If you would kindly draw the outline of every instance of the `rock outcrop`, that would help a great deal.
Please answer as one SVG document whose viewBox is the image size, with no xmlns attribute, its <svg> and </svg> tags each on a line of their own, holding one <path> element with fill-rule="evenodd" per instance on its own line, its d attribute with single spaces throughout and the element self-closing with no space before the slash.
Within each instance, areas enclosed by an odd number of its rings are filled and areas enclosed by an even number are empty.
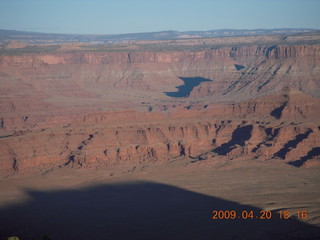
<svg viewBox="0 0 320 240">
<path fill-rule="evenodd" d="M 93 113 L 76 117 L 72 124 L 62 127 L 20 132 L 0 138 L 1 154 L 1 169 L 3 173 L 26 172 L 34 169 L 43 171 L 57 167 L 110 167 L 119 165 L 132 166 L 166 161 L 182 156 L 190 158 L 194 161 L 201 160 L 214 156 L 238 158 L 257 158 L 261 160 L 265 160 L 277 158 L 292 164 L 298 161 L 299 166 L 311 166 L 308 160 L 313 160 L 312 165 L 316 165 L 319 152 L 316 147 L 320 145 L 319 138 L 320 125 L 319 118 L 319 112 L 303 111 L 300 115 L 288 110 L 296 100 L 290 100 L 283 110 L 283 114 L 273 115 L 278 107 L 274 101 L 264 102 L 266 97 L 256 99 L 255 103 L 251 99 L 249 106 L 255 104 L 256 108 L 244 108 L 248 102 L 243 102 L 236 105 L 230 105 L 225 111 L 205 110 L 181 110 L 167 116 L 163 113 L 142 112 L 128 111 L 104 113 Z M 301 94 L 291 89 L 285 89 L 280 93 L 285 93 L 289 99 L 297 97 L 301 101 Z M 259 110 L 263 107 L 266 109 L 270 108 L 268 113 Z M 319 100 L 314 98 L 315 106 L 319 106 Z M 279 93 L 279 99 L 287 99 Z M 292 107 L 300 113 L 301 109 Z"/>
<path fill-rule="evenodd" d="M 37 90 L 50 94 L 54 93 L 67 96 L 96 96 L 91 92 L 101 88 L 108 89 L 127 88 L 145 91 L 152 90 L 162 92 L 166 89 L 179 85 L 179 77 L 193 77 L 200 76 L 214 81 L 211 83 L 207 83 L 199 89 L 194 91 L 193 96 L 218 95 L 239 96 L 239 90 L 241 89 L 242 94 L 250 92 L 250 96 L 254 96 L 274 90 L 279 90 L 288 85 L 295 87 L 304 92 L 316 96 L 320 94 L 313 89 L 320 86 L 318 82 L 320 58 L 320 45 L 299 46 L 268 46 L 252 45 L 254 46 L 222 47 L 213 49 L 189 52 L 190 51 L 144 52 L 87 52 L 44 54 L 31 54 L 19 56 L 0 56 L 0 65 L 2 74 L 7 74 L 11 77 L 19 80 Z M 236 65 L 244 67 L 237 70 Z M 304 81 L 300 79 L 308 77 Z M 90 90 L 85 89 L 90 86 Z"/>
<path fill-rule="evenodd" d="M 263 44 L 232 44 L 204 47 L 197 44 L 186 50 L 172 49 L 158 51 L 136 49 L 127 45 L 125 50 L 88 49 L 80 45 L 72 53 L 65 48 L 50 53 L 0 54 L 0 151 L 1 155 L 0 166 L 1 173 L 6 174 L 39 170 L 45 171 L 57 167 L 93 167 L 146 164 L 165 161 L 183 156 L 198 161 L 216 156 L 232 158 L 257 158 L 265 160 L 277 158 L 296 166 L 313 166 L 318 164 L 319 152 L 319 134 L 320 44 L 295 44 L 277 45 L 267 42 Z M 183 84 L 182 77 L 194 78 L 199 77 L 212 80 L 204 82 L 193 88 L 188 98 L 172 98 L 164 93 L 176 91 L 176 86 Z"/>
</svg>

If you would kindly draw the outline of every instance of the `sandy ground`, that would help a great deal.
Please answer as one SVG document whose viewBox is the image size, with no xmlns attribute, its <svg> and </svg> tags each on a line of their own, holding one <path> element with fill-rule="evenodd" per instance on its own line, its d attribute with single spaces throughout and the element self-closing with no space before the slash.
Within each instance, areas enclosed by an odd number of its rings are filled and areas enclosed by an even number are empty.
<svg viewBox="0 0 320 240">
<path fill-rule="evenodd" d="M 19 176 L 2 179 L 0 183 L 0 239 L 15 235 L 23 239 L 41 239 L 45 234 L 54 240 L 59 239 L 320 239 L 320 179 L 319 168 L 308 169 L 296 168 L 278 161 L 237 160 L 226 161 L 218 158 L 192 163 L 190 159 L 180 159 L 162 164 L 110 170 L 100 169 L 57 169 L 44 175 Z M 236 211 L 236 219 L 212 219 L 215 211 Z M 287 211 L 293 216 L 288 219 L 282 219 L 278 211 Z M 271 211 L 272 215 L 271 219 L 261 219 L 265 211 Z M 254 217 L 245 219 L 242 214 L 253 211 Z M 306 219 L 297 211 L 307 211 Z"/>
</svg>

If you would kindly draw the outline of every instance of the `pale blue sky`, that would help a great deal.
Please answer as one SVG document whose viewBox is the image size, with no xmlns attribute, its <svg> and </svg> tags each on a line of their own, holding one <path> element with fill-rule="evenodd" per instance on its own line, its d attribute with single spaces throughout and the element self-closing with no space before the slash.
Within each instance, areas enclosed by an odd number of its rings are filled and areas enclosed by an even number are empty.
<svg viewBox="0 0 320 240">
<path fill-rule="evenodd" d="M 174 30 L 182 31 L 195 30 L 232 29 L 283 28 L 313 28 L 320 29 L 320 0 L 201 0 L 0 0 L 0 29 L 6 29 L 58 33 L 64 33 L 109 34 Z"/>
</svg>

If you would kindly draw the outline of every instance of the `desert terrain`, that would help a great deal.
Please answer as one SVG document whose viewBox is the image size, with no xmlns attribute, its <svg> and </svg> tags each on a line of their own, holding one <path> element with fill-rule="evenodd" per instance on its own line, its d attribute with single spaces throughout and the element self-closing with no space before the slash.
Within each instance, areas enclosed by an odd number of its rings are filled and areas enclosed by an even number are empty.
<svg viewBox="0 0 320 240">
<path fill-rule="evenodd" d="M 0 45 L 0 240 L 15 235 L 23 239 L 43 239 L 45 235 L 52 239 L 288 239 L 320 239 L 320 231 L 320 34 L 316 31 L 294 33 L 250 34 L 246 36 L 216 37 L 181 37 L 174 39 L 153 39 L 107 42 L 32 43 L 14 39 Z M 220 215 L 216 220 L 214 211 L 236 212 L 235 220 Z"/>
</svg>

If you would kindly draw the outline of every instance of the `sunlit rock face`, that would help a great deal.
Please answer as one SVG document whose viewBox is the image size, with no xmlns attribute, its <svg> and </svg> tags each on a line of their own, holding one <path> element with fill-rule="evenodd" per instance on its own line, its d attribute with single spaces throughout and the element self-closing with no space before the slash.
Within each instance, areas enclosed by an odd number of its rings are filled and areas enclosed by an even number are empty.
<svg viewBox="0 0 320 240">
<path fill-rule="evenodd" d="M 308 35 L 301 40 L 276 41 L 271 37 L 250 42 L 244 37 L 212 40 L 188 40 L 171 45 L 166 41 L 148 42 L 110 46 L 77 46 L 61 45 L 54 48 L 46 46 L 32 47 L 21 44 L 3 46 L 0 57 L 0 155 L 0 170 L 5 173 L 43 170 L 58 167 L 104 167 L 162 162 L 181 156 L 197 159 L 205 159 L 216 155 L 237 158 L 246 157 L 265 160 L 277 158 L 297 166 L 314 166 L 318 164 L 319 152 L 319 125 L 320 45 L 315 42 L 308 43 Z"/>
</svg>

